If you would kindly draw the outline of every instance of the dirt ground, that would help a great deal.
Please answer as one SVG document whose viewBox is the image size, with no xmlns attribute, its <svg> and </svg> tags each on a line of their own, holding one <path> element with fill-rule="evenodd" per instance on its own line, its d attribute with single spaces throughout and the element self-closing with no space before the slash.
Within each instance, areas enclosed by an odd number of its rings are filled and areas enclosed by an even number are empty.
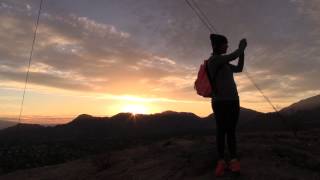
<svg viewBox="0 0 320 180">
<path fill-rule="evenodd" d="M 6 175 L 0 176 L 0 180 L 33 179 L 42 180 L 65 179 L 75 180 L 81 179 L 122 180 L 159 180 L 165 179 L 176 180 L 180 179 L 189 180 L 203 180 L 216 179 L 214 175 L 214 170 L 217 158 L 215 136 L 185 136 L 181 137 L 177 137 L 154 143 L 149 145 L 139 146 L 125 150 L 97 155 L 62 164 L 26 170 L 20 170 Z M 238 150 L 241 163 L 241 176 L 235 176 L 227 171 L 224 177 L 217 179 L 262 180 L 316 180 L 320 179 L 320 129 L 314 129 L 314 130 L 299 132 L 297 139 L 289 132 L 255 133 L 244 133 L 238 134 Z M 228 161 L 228 152 L 226 148 L 226 155 Z"/>
</svg>

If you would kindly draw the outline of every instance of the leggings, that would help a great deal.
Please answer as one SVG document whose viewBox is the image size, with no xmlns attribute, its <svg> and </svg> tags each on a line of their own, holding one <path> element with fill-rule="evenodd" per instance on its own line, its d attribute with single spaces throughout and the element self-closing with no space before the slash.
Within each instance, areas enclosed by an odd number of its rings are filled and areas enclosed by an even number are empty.
<svg viewBox="0 0 320 180">
<path fill-rule="evenodd" d="M 219 159 L 224 159 L 225 139 L 225 135 L 227 135 L 227 139 L 228 149 L 232 160 L 234 158 L 239 158 L 237 157 L 236 136 L 236 127 L 239 117 L 239 111 L 240 109 L 239 100 L 229 100 L 227 101 L 212 101 L 211 104 L 215 115 L 217 131 L 216 136 L 217 148 Z"/>
</svg>

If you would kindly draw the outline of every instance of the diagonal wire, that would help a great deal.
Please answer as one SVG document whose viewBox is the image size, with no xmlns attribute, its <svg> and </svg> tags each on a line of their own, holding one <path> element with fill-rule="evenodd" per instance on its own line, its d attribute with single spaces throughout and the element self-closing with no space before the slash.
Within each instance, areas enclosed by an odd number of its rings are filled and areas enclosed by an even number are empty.
<svg viewBox="0 0 320 180">
<path fill-rule="evenodd" d="M 212 30 L 212 32 L 217 32 L 215 33 L 219 32 L 217 30 L 213 25 L 206 15 L 197 4 L 194 0 L 190 0 L 192 1 L 194 6 L 200 13 L 206 22 L 208 23 Z"/>
<path fill-rule="evenodd" d="M 277 112 L 278 111 L 274 105 L 272 103 L 269 98 L 265 95 L 261 89 L 255 82 L 249 73 L 246 69 L 244 69 L 244 73 L 245 73 L 247 77 L 256 88 L 261 94 L 270 105 L 272 106 L 273 110 Z"/>
<path fill-rule="evenodd" d="M 273 109 L 274 111 L 286 126 L 288 126 L 287 121 L 287 120 L 284 116 L 283 117 L 277 109 L 273 104 L 269 98 L 264 94 L 262 90 L 255 82 L 249 73 L 245 68 L 244 71 L 244 72 L 246 76 L 251 82 L 264 98 L 270 105 Z M 297 137 L 296 131 L 292 126 L 292 130 L 295 137 Z"/>
<path fill-rule="evenodd" d="M 204 18 L 192 4 L 187 0 L 184 1 L 188 4 L 188 5 L 194 12 L 202 22 L 207 28 L 208 29 L 210 33 L 214 32 L 214 28 L 213 30 L 212 28 L 206 19 L 204 19 Z"/>
<path fill-rule="evenodd" d="M 37 33 L 40 17 L 41 12 L 42 8 L 43 0 L 40 0 L 39 10 L 38 11 L 37 20 L 35 25 L 35 29 L 34 31 L 32 44 L 30 52 L 28 67 L 26 76 L 25 80 L 25 84 L 23 93 L 21 103 L 19 116 L 18 123 L 19 125 L 21 121 L 21 118 L 23 110 L 24 101 L 25 97 L 26 89 L 28 83 L 30 67 L 32 59 L 34 48 L 35 43 L 36 39 Z"/>
</svg>

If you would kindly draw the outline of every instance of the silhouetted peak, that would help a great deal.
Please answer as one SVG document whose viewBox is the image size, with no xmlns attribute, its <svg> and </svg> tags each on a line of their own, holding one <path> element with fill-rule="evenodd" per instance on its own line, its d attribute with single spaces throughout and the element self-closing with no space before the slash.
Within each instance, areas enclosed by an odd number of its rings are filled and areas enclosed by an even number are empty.
<svg viewBox="0 0 320 180">
<path fill-rule="evenodd" d="M 240 111 L 242 112 L 251 113 L 262 113 L 254 110 L 242 107 L 240 107 Z"/>
<path fill-rule="evenodd" d="M 111 117 L 111 119 L 120 120 L 124 120 L 133 119 L 131 118 L 136 115 L 133 114 L 128 112 L 121 112 L 123 113 L 119 113 Z"/>
<path fill-rule="evenodd" d="M 178 112 L 169 110 L 165 111 L 164 111 L 158 114 L 178 114 Z"/>
<path fill-rule="evenodd" d="M 45 127 L 44 126 L 37 124 L 31 124 L 23 123 L 19 123 L 15 125 L 7 128 L 5 129 L 10 130 L 18 129 L 22 130 L 33 130 L 41 128 Z"/>
<path fill-rule="evenodd" d="M 245 119 L 250 119 L 258 115 L 264 114 L 263 113 L 250 109 L 242 107 L 240 107 L 240 116 Z M 207 116 L 201 119 L 207 120 L 210 120 L 215 118 L 215 117 L 214 113 L 212 113 Z"/>
<path fill-rule="evenodd" d="M 82 114 L 80 115 L 75 119 L 86 119 L 94 117 L 93 116 L 86 114 Z"/>
<path fill-rule="evenodd" d="M 164 115 L 179 115 L 186 116 L 190 116 L 199 117 L 193 113 L 189 112 L 179 112 L 168 110 L 167 111 L 163 111 L 163 112 L 157 114 Z"/>
<path fill-rule="evenodd" d="M 287 107 L 282 109 L 281 111 L 283 112 L 296 111 L 307 110 L 311 110 L 316 108 L 320 108 L 320 95 L 315 95 L 317 96 L 310 97 L 299 101 Z"/>
<path fill-rule="evenodd" d="M 10 127 L 11 127 L 17 124 L 17 122 L 13 121 L 0 120 L 0 130 L 3 129 Z"/>
<path fill-rule="evenodd" d="M 34 124 L 22 123 L 18 123 L 18 124 L 14 126 L 19 127 L 29 127 L 31 128 L 44 127 L 38 124 Z"/>
<path fill-rule="evenodd" d="M 74 120 L 67 124 L 76 124 L 81 123 L 90 122 L 94 120 L 97 120 L 97 118 L 87 114 L 82 114 L 80 115 L 74 119 Z"/>
</svg>

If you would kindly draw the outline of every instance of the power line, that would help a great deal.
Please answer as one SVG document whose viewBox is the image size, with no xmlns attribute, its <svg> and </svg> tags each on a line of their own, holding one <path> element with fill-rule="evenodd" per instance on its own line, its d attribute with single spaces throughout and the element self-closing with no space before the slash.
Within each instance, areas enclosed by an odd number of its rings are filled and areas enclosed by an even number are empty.
<svg viewBox="0 0 320 180">
<path fill-rule="evenodd" d="M 35 25 L 35 29 L 34 31 L 32 44 L 30 52 L 28 67 L 26 76 L 25 81 L 24 91 L 23 92 L 19 115 L 18 124 L 20 124 L 21 120 L 22 113 L 23 109 L 24 101 L 25 97 L 26 89 L 28 83 L 30 67 L 32 59 L 34 48 L 35 43 L 36 39 L 37 33 L 40 17 L 41 12 L 42 8 L 43 0 L 40 0 L 39 10 L 38 11 L 37 20 Z"/>
<path fill-rule="evenodd" d="M 250 75 L 246 69 L 244 69 L 244 72 L 246 76 L 260 93 L 269 104 L 270 104 L 274 111 L 282 121 L 284 124 L 288 126 L 287 121 L 287 119 L 283 117 L 277 109 L 272 103 L 270 99 L 265 95 L 261 89 L 255 82 Z M 297 137 L 296 131 L 293 129 L 292 129 L 294 136 Z"/>
<path fill-rule="evenodd" d="M 187 0 L 184 1 L 188 4 L 188 5 L 195 13 L 205 26 L 206 26 L 210 33 L 214 32 L 214 28 L 213 30 L 212 26 L 210 26 L 209 22 L 204 19 L 204 17 L 202 17 L 202 16 L 192 4 Z"/>
<path fill-rule="evenodd" d="M 202 16 L 209 25 L 211 28 L 212 32 L 217 32 L 215 33 L 219 32 L 217 30 L 213 25 L 206 15 L 197 4 L 194 0 L 191 0 L 193 3 L 196 9 L 198 9 L 198 10 Z"/>
</svg>

